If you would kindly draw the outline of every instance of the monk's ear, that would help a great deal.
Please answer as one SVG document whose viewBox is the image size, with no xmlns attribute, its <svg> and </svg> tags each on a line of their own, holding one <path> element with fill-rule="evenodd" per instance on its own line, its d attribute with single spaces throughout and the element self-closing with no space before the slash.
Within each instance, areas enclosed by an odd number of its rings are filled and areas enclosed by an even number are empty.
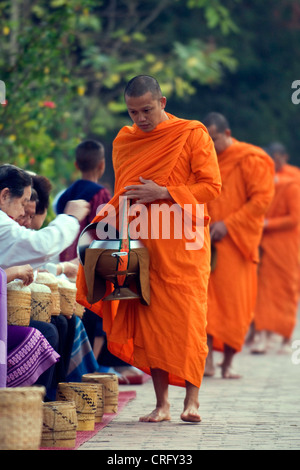
<svg viewBox="0 0 300 470">
<path fill-rule="evenodd" d="M 160 98 L 161 108 L 161 109 L 165 109 L 167 101 L 166 96 L 165 98 L 164 96 Z"/>
<path fill-rule="evenodd" d="M 231 137 L 232 135 L 231 130 L 230 129 L 226 129 L 225 131 L 225 135 L 228 137 Z"/>
</svg>

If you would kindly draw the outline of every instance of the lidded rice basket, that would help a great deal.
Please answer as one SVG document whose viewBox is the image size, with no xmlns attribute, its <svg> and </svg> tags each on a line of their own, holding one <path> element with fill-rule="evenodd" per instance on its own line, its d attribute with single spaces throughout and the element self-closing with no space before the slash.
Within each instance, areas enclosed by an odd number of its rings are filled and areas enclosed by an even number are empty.
<svg viewBox="0 0 300 470">
<path fill-rule="evenodd" d="M 55 401 L 53 402 L 48 402 L 43 404 L 43 419 L 42 438 L 41 447 L 61 447 L 70 448 L 75 447 L 78 422 L 76 409 L 74 401 Z"/>
<path fill-rule="evenodd" d="M 43 284 L 49 287 L 51 291 L 51 315 L 55 315 L 56 316 L 60 315 L 60 296 L 58 288 L 58 279 L 53 275 L 54 274 L 41 272 L 37 274 L 36 283 L 41 284 Z"/>
<path fill-rule="evenodd" d="M 7 284 L 7 321 L 8 325 L 29 326 L 31 313 L 31 292 L 29 287 L 24 286 L 23 281 L 16 280 Z"/>
<path fill-rule="evenodd" d="M 40 446 L 41 440 L 43 417 L 43 400 L 45 393 L 45 387 L 31 387 L 0 388 L 0 450 L 38 450 Z"/>
<path fill-rule="evenodd" d="M 31 292 L 31 319 L 39 321 L 48 322 L 48 324 L 51 320 L 51 307 L 52 303 L 51 296 L 51 290 L 48 286 L 41 284 L 33 283 L 28 286 Z"/>
<path fill-rule="evenodd" d="M 60 297 L 60 304 L 61 314 L 64 315 L 73 315 L 75 310 L 77 289 L 75 284 L 67 280 L 61 279 L 59 279 L 58 286 Z"/>
<path fill-rule="evenodd" d="M 97 406 L 97 387 L 93 384 L 88 384 L 73 382 L 63 382 L 58 384 L 57 393 L 57 401 L 74 401 L 77 414 L 78 425 L 77 430 L 80 431 L 89 431 L 94 430 L 95 424 L 95 417 Z"/>
<path fill-rule="evenodd" d="M 84 374 L 82 377 L 82 382 L 86 382 L 93 383 L 103 384 L 104 388 L 104 413 L 117 413 L 118 409 L 119 388 L 118 377 L 116 374 L 106 373 L 99 373 L 95 372 L 90 374 Z"/>
</svg>

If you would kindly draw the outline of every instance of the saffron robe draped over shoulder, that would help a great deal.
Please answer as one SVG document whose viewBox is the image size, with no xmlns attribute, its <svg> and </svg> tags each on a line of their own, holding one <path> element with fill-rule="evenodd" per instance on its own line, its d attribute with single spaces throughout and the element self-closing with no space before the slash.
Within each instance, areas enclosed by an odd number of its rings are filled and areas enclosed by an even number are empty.
<svg viewBox="0 0 300 470">
<path fill-rule="evenodd" d="M 183 236 L 179 239 L 171 235 L 168 240 L 163 237 L 142 239 L 150 254 L 150 306 L 142 305 L 139 300 L 105 301 L 90 305 L 86 301 L 87 287 L 85 283 L 84 270 L 80 267 L 77 280 L 77 301 L 103 317 L 103 327 L 107 335 L 109 350 L 116 356 L 149 374 L 151 368 L 158 368 L 169 372 L 169 384 L 185 387 L 185 380 L 200 387 L 204 371 L 207 349 L 206 332 L 207 290 L 210 271 L 210 244 L 207 212 L 205 208 L 204 240 L 202 249 L 187 249 L 187 239 Z M 140 184 L 140 177 L 151 180 L 160 185 L 167 187 L 178 208 L 188 204 L 194 207 L 199 204 L 205 204 L 219 195 L 221 188 L 220 174 L 216 155 L 212 141 L 205 127 L 197 121 L 184 120 L 168 114 L 169 119 L 159 124 L 153 131 L 146 133 L 142 131 L 135 125 L 121 129 L 114 142 L 113 149 L 113 161 L 115 173 L 115 194 L 110 203 L 118 210 L 119 197 L 128 185 Z M 147 205 L 148 217 L 151 225 L 152 205 Z M 95 217 L 94 222 L 101 220 L 105 208 Z M 155 204 L 163 203 L 173 207 L 172 201 L 155 201 Z"/>
<path fill-rule="evenodd" d="M 280 335 L 287 339 L 291 339 L 296 323 L 297 317 L 299 277 L 300 228 L 300 184 L 294 176 L 284 171 L 276 174 L 275 196 L 271 206 L 266 216 L 268 222 L 264 232 L 261 245 L 262 249 L 262 256 L 259 270 L 258 295 L 255 313 L 255 326 L 257 331 L 266 330 Z"/>
<path fill-rule="evenodd" d="M 253 317 L 257 290 L 257 264 L 259 260 L 259 246 L 263 229 L 264 216 L 271 203 L 274 192 L 274 164 L 270 157 L 261 149 L 255 146 L 233 139 L 233 144 L 218 156 L 222 180 L 222 194 L 218 199 L 208 204 L 208 210 L 212 223 L 222 221 L 226 224 L 228 232 L 224 238 L 215 244 L 217 252 L 217 265 L 210 278 L 208 296 L 208 318 L 207 333 L 214 338 L 214 349 L 223 350 L 224 343 L 237 351 L 242 349 L 246 335 Z"/>
</svg>

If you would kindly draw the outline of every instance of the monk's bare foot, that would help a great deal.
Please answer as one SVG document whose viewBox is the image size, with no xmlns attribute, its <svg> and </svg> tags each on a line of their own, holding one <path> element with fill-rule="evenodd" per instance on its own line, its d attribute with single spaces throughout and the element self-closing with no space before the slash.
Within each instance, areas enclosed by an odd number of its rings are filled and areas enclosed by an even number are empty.
<svg viewBox="0 0 300 470">
<path fill-rule="evenodd" d="M 153 412 L 139 419 L 140 422 L 157 423 L 165 421 L 170 421 L 171 417 L 169 411 L 169 407 L 157 407 Z"/>
<path fill-rule="evenodd" d="M 222 370 L 222 377 L 225 379 L 238 379 L 242 378 L 242 376 L 234 371 L 233 369 L 229 367 L 227 368 L 223 367 Z"/>
<path fill-rule="evenodd" d="M 182 414 L 181 415 L 181 419 L 186 422 L 190 422 L 197 423 L 201 422 L 201 418 L 198 411 L 199 407 L 199 403 L 198 398 L 191 396 L 186 396 L 185 400 L 184 401 L 184 409 Z M 187 394 L 189 394 L 189 390 L 187 388 Z"/>
<path fill-rule="evenodd" d="M 185 421 L 186 422 L 192 422 L 197 423 L 201 422 L 201 418 L 199 414 L 198 409 L 196 406 L 192 406 L 186 409 L 185 409 L 181 415 L 181 420 Z"/>
</svg>

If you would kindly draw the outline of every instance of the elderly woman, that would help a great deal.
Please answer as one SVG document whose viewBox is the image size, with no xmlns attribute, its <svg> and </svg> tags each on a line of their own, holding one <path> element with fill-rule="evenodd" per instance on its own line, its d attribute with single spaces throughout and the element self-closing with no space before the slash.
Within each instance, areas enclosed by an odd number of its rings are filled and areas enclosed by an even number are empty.
<svg viewBox="0 0 300 470">
<path fill-rule="evenodd" d="M 26 172 L 12 165 L 0 165 L 0 266 L 5 269 L 13 265 L 18 265 L 29 264 L 34 268 L 41 266 L 49 259 L 58 254 L 71 244 L 72 244 L 78 234 L 80 226 L 79 222 L 86 217 L 89 211 L 89 205 L 84 201 L 71 201 L 66 208 L 65 213 L 60 215 L 46 227 L 38 231 L 33 231 L 20 226 L 15 220 L 25 215 L 25 205 L 31 200 L 31 190 L 32 180 L 30 175 Z"/>
<path fill-rule="evenodd" d="M 33 272 L 32 267 L 36 268 L 43 264 L 51 256 L 58 253 L 72 242 L 76 238 L 79 228 L 79 220 L 87 215 L 88 207 L 80 201 L 72 204 L 67 208 L 66 213 L 58 217 L 46 228 L 36 232 L 20 226 L 15 220 L 25 215 L 25 207 L 31 199 L 32 185 L 31 176 L 26 172 L 12 165 L 0 165 L 0 266 L 5 272 L 1 271 L 2 284 L 1 301 L 5 303 L 6 292 L 5 287 L 7 279 L 21 278 L 27 284 L 33 281 Z M 28 385 L 39 383 L 48 387 L 51 382 L 51 374 L 59 356 L 56 352 L 58 337 L 57 330 L 54 325 L 41 322 L 40 328 L 9 326 L 6 332 L 6 341 L 4 349 L 4 341 L 0 344 L 2 353 L 7 351 L 7 373 L 6 386 L 11 387 Z M 22 355 L 22 347 L 28 351 L 24 356 L 25 364 L 19 362 Z M 2 327 L 8 323 L 1 317 Z M 1 316 L 5 315 L 5 308 L 1 308 Z M 34 366 L 28 368 L 27 360 Z M 30 362 L 31 358 L 36 358 L 36 362 Z"/>
</svg>

